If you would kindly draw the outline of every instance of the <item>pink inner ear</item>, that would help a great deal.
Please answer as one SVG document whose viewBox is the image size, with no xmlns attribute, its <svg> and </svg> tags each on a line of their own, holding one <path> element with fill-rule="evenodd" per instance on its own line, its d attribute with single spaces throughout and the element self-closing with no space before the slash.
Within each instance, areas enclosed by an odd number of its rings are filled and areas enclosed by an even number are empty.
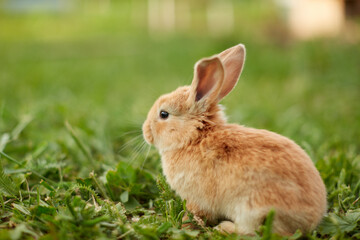
<svg viewBox="0 0 360 240">
<path fill-rule="evenodd" d="M 197 69 L 197 76 L 199 81 L 196 90 L 196 96 L 195 100 L 198 101 L 206 95 L 212 88 L 215 84 L 216 82 L 215 75 L 216 67 L 217 69 L 216 64 L 210 63 L 204 61 L 199 64 L 198 65 L 196 71 Z"/>
<path fill-rule="evenodd" d="M 219 99 L 221 99 L 227 95 L 235 86 L 236 85 L 242 70 L 245 58 L 245 49 L 243 45 L 238 45 L 233 47 L 226 50 L 219 54 L 219 57 L 223 64 L 225 71 L 225 78 L 223 86 L 221 91 L 219 95 Z"/>
<path fill-rule="evenodd" d="M 224 75 L 224 71 L 221 60 L 217 57 L 212 57 L 214 58 L 203 59 L 196 64 L 195 71 L 195 77 L 192 84 L 193 88 L 193 92 L 195 95 L 195 101 L 203 100 L 208 104 L 215 102 L 217 102 L 217 97 L 220 92 L 222 86 Z"/>
</svg>

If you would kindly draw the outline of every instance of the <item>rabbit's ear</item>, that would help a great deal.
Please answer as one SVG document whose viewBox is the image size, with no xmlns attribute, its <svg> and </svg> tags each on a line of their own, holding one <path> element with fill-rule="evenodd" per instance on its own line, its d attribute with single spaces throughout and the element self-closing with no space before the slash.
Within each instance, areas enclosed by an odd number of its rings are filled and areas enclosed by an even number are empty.
<svg viewBox="0 0 360 240">
<path fill-rule="evenodd" d="M 190 92 L 189 101 L 194 102 L 202 107 L 208 107 L 212 104 L 218 102 L 218 96 L 222 88 L 224 77 L 224 69 L 221 60 L 216 55 L 215 57 L 203 59 L 199 61 L 195 64 L 194 77 L 191 87 Z"/>
<path fill-rule="evenodd" d="M 225 73 L 225 77 L 221 92 L 220 93 L 218 97 L 219 101 L 223 98 L 234 88 L 237 83 L 243 68 L 245 60 L 245 53 L 246 55 L 245 47 L 243 44 L 239 44 L 224 51 L 219 54 L 218 55 L 224 67 Z"/>
</svg>

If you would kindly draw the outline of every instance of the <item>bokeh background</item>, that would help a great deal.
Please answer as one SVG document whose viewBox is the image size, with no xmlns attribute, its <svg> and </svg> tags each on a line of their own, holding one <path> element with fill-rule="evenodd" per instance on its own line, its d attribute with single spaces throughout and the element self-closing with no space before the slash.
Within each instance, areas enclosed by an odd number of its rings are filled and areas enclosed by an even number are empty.
<svg viewBox="0 0 360 240">
<path fill-rule="evenodd" d="M 259 128 L 265 128 L 282 133 L 300 142 L 304 141 L 318 149 L 324 141 L 359 147 L 360 123 L 360 45 L 359 2 L 355 1 L 320 0 L 323 4 L 305 6 L 307 1 L 252 1 L 248 0 L 234 1 L 132 0 L 64 1 L 54 0 L 1 0 L 0 8 L 0 132 L 7 132 L 25 117 L 34 119 L 27 132 L 31 139 L 58 138 L 53 132 L 62 127 L 65 120 L 93 129 L 101 126 L 114 138 L 125 129 L 139 127 L 146 116 L 147 111 L 159 95 L 191 82 L 194 63 L 200 58 L 212 55 L 238 43 L 244 43 L 247 48 L 246 66 L 236 89 L 223 101 L 231 121 Z"/>
</svg>

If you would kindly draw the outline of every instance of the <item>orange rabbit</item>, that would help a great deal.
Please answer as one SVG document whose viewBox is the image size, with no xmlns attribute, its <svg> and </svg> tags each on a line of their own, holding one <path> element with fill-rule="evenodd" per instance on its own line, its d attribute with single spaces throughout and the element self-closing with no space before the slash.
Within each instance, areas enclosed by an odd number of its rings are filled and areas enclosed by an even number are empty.
<svg viewBox="0 0 360 240">
<path fill-rule="evenodd" d="M 291 235 L 299 228 L 303 233 L 311 231 L 318 225 L 327 209 L 326 192 L 324 184 L 315 166 L 304 150 L 288 138 L 266 130 L 260 130 L 227 123 L 224 112 L 218 102 L 234 88 L 242 71 L 245 59 L 245 46 L 239 44 L 212 57 L 202 59 L 196 63 L 194 77 L 191 86 L 183 86 L 170 93 L 160 97 L 151 108 L 143 125 L 143 136 L 148 143 L 154 145 L 160 151 L 163 170 L 168 182 L 181 198 L 187 200 L 187 207 L 193 214 L 211 221 L 225 220 L 216 227 L 225 232 L 253 235 L 263 222 L 270 209 L 275 209 L 274 231 L 282 235 Z"/>
</svg>

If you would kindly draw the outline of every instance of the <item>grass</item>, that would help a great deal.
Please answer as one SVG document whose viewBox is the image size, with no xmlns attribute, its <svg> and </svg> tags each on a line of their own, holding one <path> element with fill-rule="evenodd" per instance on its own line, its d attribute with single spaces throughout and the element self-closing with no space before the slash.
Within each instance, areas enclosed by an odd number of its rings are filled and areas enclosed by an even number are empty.
<svg viewBox="0 0 360 240">
<path fill-rule="evenodd" d="M 239 42 L 247 45 L 247 60 L 241 80 L 234 91 L 223 101 L 230 121 L 277 132 L 293 139 L 309 153 L 324 179 L 328 193 L 329 213 L 317 230 L 307 236 L 312 239 L 360 239 L 360 233 L 360 80 L 360 44 L 343 37 L 302 42 L 293 41 L 284 30 L 284 24 L 273 8 L 257 8 L 255 3 L 245 1 L 237 5 L 238 18 L 235 34 L 215 38 L 198 26 L 183 32 L 149 35 L 144 25 L 123 24 L 130 17 L 124 12 L 118 14 L 114 11 L 105 15 L 90 12 L 48 15 L 44 14 L 14 15 L 2 13 L 0 20 L 0 71 L 0 239 L 193 239 L 240 239 L 237 235 L 223 236 L 211 228 L 199 226 L 193 230 L 181 229 L 181 219 L 186 210 L 184 203 L 170 189 L 162 175 L 159 156 L 156 150 L 143 145 L 140 128 L 148 110 L 157 97 L 191 81 L 193 64 L 201 57 L 209 56 Z M 282 239 L 270 231 L 274 212 L 270 214 L 255 239 Z M 299 239 L 301 233 L 296 233 L 291 239 Z"/>
</svg>

